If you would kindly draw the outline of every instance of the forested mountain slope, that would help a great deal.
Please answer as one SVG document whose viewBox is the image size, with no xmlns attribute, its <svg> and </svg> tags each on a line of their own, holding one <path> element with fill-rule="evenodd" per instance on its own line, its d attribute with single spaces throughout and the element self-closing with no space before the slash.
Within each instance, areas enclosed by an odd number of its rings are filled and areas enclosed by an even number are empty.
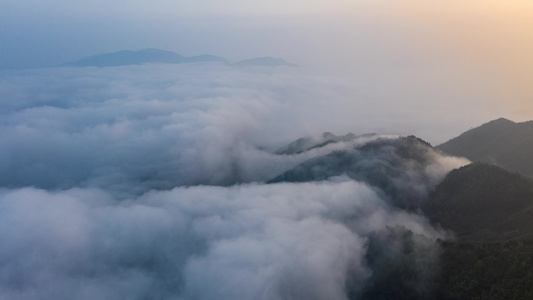
<svg viewBox="0 0 533 300">
<path fill-rule="evenodd" d="M 476 163 L 451 171 L 443 182 L 436 187 L 427 201 L 422 203 L 422 210 L 434 224 L 440 224 L 444 229 L 452 231 L 457 240 L 441 242 L 442 252 L 440 258 L 440 268 L 432 298 L 437 299 L 533 299 L 533 180 L 492 165 L 481 163 Z"/>
<path fill-rule="evenodd" d="M 443 182 L 438 185 L 427 201 L 422 203 L 422 209 L 424 213 L 432 222 L 437 223 L 446 229 L 452 230 L 460 241 L 475 242 L 485 242 L 533 239 L 533 180 L 519 174 L 510 172 L 499 167 L 483 163 L 474 163 L 450 172 Z"/>
<path fill-rule="evenodd" d="M 492 121 L 470 130 L 451 140 L 436 147 L 446 153 L 452 155 L 465 157 L 472 161 L 480 161 L 497 165 L 509 170 L 517 172 L 533 178 L 533 121 L 518 123 L 505 119 L 501 118 Z"/>
</svg>

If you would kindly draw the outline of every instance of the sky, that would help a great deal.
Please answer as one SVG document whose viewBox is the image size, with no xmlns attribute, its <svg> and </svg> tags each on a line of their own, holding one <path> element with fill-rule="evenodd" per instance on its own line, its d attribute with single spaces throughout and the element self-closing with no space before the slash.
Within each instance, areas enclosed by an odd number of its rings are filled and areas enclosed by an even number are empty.
<svg viewBox="0 0 533 300">
<path fill-rule="evenodd" d="M 367 288 L 381 268 L 367 259 L 408 258 L 417 280 L 413 288 L 420 292 L 438 269 L 439 239 L 447 239 L 453 234 L 433 227 L 419 211 L 406 209 L 395 201 L 406 200 L 416 207 L 449 171 L 469 163 L 466 159 L 448 156 L 407 135 L 415 135 L 435 146 L 473 127 L 503 116 L 514 121 L 532 120 L 533 4 L 527 0 L 449 1 L 338 0 L 252 1 L 242 0 L 128 1 L 2 0 L 0 8 L 0 299 L 347 299 Z M 235 61 L 262 56 L 281 57 L 299 67 L 241 67 L 219 63 L 167 65 L 157 64 L 96 68 L 56 67 L 89 55 L 129 49 L 160 48 L 186 55 L 213 54 Z M 306 162 L 318 162 L 316 173 L 338 161 L 339 152 L 353 158 L 353 167 L 368 170 L 305 183 L 285 182 L 270 184 L 266 182 Z M 308 136 L 318 142 L 325 131 L 339 135 L 377 133 L 290 155 L 275 152 L 294 140 Z M 406 258 L 402 253 L 406 235 L 413 252 Z"/>
<path fill-rule="evenodd" d="M 312 68 L 318 74 L 340 74 L 353 78 L 354 84 L 360 83 L 360 78 L 368 78 L 377 89 L 397 89 L 388 82 L 381 82 L 387 77 L 409 90 L 427 90 L 423 95 L 413 95 L 405 91 L 397 91 L 398 97 L 420 97 L 419 102 L 426 101 L 439 103 L 438 96 L 447 91 L 450 106 L 469 109 L 471 104 L 484 115 L 473 120 L 464 130 L 497 117 L 506 117 L 516 121 L 525 121 L 533 118 L 532 90 L 533 40 L 530 30 L 533 26 L 533 3 L 523 0 L 458 1 L 432 2 L 419 0 L 395 1 L 388 0 L 332 1 L 206 1 L 91 1 L 77 2 L 57 0 L 44 2 L 28 0 L 19 1 L 7 0 L 0 3 L 0 68 L 26 68 L 54 66 L 90 55 L 127 49 L 158 48 L 174 51 L 184 55 L 212 54 L 222 56 L 232 61 L 261 56 L 281 57 L 304 67 Z"/>
</svg>

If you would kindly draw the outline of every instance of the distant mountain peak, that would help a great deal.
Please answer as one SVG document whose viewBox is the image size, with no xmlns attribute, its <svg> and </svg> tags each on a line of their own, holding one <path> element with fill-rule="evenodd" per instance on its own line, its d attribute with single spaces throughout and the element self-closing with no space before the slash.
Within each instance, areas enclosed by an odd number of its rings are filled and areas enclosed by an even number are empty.
<svg viewBox="0 0 533 300">
<path fill-rule="evenodd" d="M 482 125 L 481 126 L 481 127 L 487 125 L 509 125 L 516 124 L 515 122 L 505 118 L 501 117 L 501 118 L 496 119 L 488 122 Z"/>
<path fill-rule="evenodd" d="M 290 63 L 280 58 L 268 57 L 258 57 L 256 58 L 255 58 L 239 61 L 233 64 L 239 66 L 265 66 L 269 67 L 286 66 L 296 67 L 298 65 Z"/>
<path fill-rule="evenodd" d="M 503 117 L 501 117 L 499 118 L 491 121 L 488 123 L 495 122 L 501 122 L 512 123 L 516 123 L 512 121 Z"/>
<path fill-rule="evenodd" d="M 173 53 L 175 52 L 160 49 L 154 48 L 145 48 L 137 51 L 137 52 L 154 53 Z"/>
<path fill-rule="evenodd" d="M 221 57 L 210 55 L 203 55 L 186 57 L 174 52 L 170 51 L 153 48 L 146 48 L 137 51 L 129 50 L 123 50 L 115 52 L 95 55 L 83 58 L 75 62 L 65 64 L 68 66 L 73 66 L 82 67 L 89 66 L 104 67 L 136 65 L 151 63 L 179 64 L 188 63 L 211 62 L 227 63 L 226 59 Z"/>
<path fill-rule="evenodd" d="M 105 67 L 136 65 L 155 63 L 169 64 L 202 63 L 213 62 L 229 64 L 228 60 L 222 57 L 211 55 L 199 55 L 187 57 L 177 53 L 170 51 L 154 48 L 146 48 L 135 51 L 133 50 L 124 50 L 108 53 L 99 54 L 86 57 L 71 63 L 64 64 L 61 66 L 88 67 L 86 66 Z M 236 66 L 255 66 L 270 67 L 289 66 L 293 67 L 297 65 L 288 62 L 280 58 L 268 57 L 258 57 L 240 61 L 230 64 Z"/>
</svg>

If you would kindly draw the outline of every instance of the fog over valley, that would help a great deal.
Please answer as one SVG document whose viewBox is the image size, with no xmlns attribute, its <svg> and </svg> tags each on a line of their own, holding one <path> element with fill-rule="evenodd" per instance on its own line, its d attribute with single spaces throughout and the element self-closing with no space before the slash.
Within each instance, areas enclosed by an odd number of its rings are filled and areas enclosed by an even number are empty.
<svg viewBox="0 0 533 300">
<path fill-rule="evenodd" d="M 181 1 L 155 0 L 151 4 L 121 0 L 76 3 L 65 1 L 6 0 L 0 3 L 0 266 L 0 299 L 26 300 L 143 299 L 175 300 L 214 299 L 307 299 L 528 299 L 533 297 L 533 223 L 533 157 L 530 150 L 533 113 L 531 81 L 533 6 L 521 0 L 474 2 L 453 1 L 428 4 L 420 0 L 335 1 Z"/>
<path fill-rule="evenodd" d="M 296 153 L 285 154 L 282 149 L 296 137 L 318 132 L 330 124 L 333 129 L 357 129 L 359 133 L 371 130 L 362 123 L 357 128 L 358 111 L 346 111 L 342 104 L 326 101 L 334 97 L 347 97 L 332 92 L 330 86 L 340 84 L 305 75 L 292 68 L 273 69 L 267 68 L 238 69 L 223 65 L 149 65 L 110 68 L 61 68 L 41 70 L 2 72 L 2 92 L 13 100 L 2 102 L 0 166 L 2 240 L 0 289 L 3 298 L 16 299 L 154 298 L 159 299 L 287 299 L 346 299 L 350 293 L 362 293 L 373 271 L 367 260 L 369 241 L 390 239 L 378 248 L 391 255 L 389 247 L 400 242 L 401 232 L 408 230 L 425 238 L 413 242 L 425 254 L 416 270 L 419 278 L 431 278 L 424 264 L 438 264 L 436 240 L 449 234 L 433 227 L 415 211 L 419 201 L 452 169 L 468 163 L 465 159 L 448 157 L 415 138 L 403 138 L 393 135 L 350 135 L 336 139 L 333 134 L 312 136 Z M 312 158 L 327 157 L 340 151 L 360 162 L 340 171 L 324 172 L 319 181 L 300 183 L 278 179 L 270 185 L 266 182 Z M 388 172 L 375 173 L 382 168 Z"/>
</svg>

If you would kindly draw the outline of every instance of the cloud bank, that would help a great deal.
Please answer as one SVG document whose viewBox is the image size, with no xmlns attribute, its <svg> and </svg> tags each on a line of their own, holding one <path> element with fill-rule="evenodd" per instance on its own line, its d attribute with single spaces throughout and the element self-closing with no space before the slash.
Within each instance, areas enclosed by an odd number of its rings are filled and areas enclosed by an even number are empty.
<svg viewBox="0 0 533 300">
<path fill-rule="evenodd" d="M 304 76 L 300 70 L 241 70 L 215 65 L 198 65 L 186 67 L 148 65 L 135 67 L 71 69 L 67 68 L 11 72 L 2 72 L 0 87 L 3 100 L 0 104 L 0 125 L 3 141 L 0 145 L 0 185 L 8 187 L 33 186 L 46 189 L 64 189 L 78 186 L 115 188 L 119 192 L 141 193 L 154 188 L 170 188 L 181 185 L 211 184 L 224 185 L 236 183 L 268 180 L 310 157 L 305 155 L 281 159 L 262 149 L 274 149 L 302 135 L 324 131 L 367 133 L 377 131 L 386 120 L 369 122 L 365 111 L 358 111 L 359 101 L 347 86 L 328 78 Z"/>
<path fill-rule="evenodd" d="M 2 191 L 0 206 L 0 236 L 3 242 L 0 251 L 0 297 L 7 299 L 214 299 L 347 299 L 348 289 L 359 293 L 372 273 L 365 260 L 370 233 L 380 235 L 378 231 L 401 226 L 434 239 L 443 235 L 428 227 L 423 217 L 392 209 L 367 185 L 344 178 L 338 182 L 262 185 L 256 184 L 232 187 L 194 187 L 150 192 L 138 198 L 119 201 L 101 190 L 73 189 L 60 192 L 49 192 L 32 188 Z"/>
<path fill-rule="evenodd" d="M 297 137 L 326 130 L 365 133 L 368 127 L 353 118 L 343 85 L 323 78 L 304 76 L 297 70 L 248 69 L 242 70 L 215 65 L 175 66 L 148 65 L 132 67 L 36 70 L 1 72 L 0 134 L 0 298 L 15 299 L 346 299 L 370 294 L 379 274 L 387 274 L 387 261 L 392 257 L 411 262 L 415 279 L 404 284 L 421 294 L 425 293 L 438 262 L 437 238 L 446 238 L 446 234 L 430 227 L 424 217 L 395 205 L 381 185 L 366 179 L 369 175 L 363 172 L 360 178 L 342 172 L 314 182 L 264 184 L 269 180 L 312 159 L 319 159 L 340 151 L 359 151 L 362 164 L 372 161 L 374 169 L 387 166 L 386 157 L 398 147 L 399 138 L 392 136 L 366 136 L 331 144 L 294 154 L 275 154 L 277 150 Z M 398 186 L 408 185 L 425 191 L 432 188 L 450 170 L 463 164 L 464 160 L 446 157 L 427 146 L 410 149 L 425 154 L 423 168 L 410 157 L 398 157 L 397 171 L 405 176 L 383 173 Z M 363 152 L 374 143 L 385 143 L 387 151 Z M 423 201 L 399 189 L 403 201 Z M 406 242 L 414 246 L 414 252 L 406 253 L 401 250 Z"/>
</svg>

